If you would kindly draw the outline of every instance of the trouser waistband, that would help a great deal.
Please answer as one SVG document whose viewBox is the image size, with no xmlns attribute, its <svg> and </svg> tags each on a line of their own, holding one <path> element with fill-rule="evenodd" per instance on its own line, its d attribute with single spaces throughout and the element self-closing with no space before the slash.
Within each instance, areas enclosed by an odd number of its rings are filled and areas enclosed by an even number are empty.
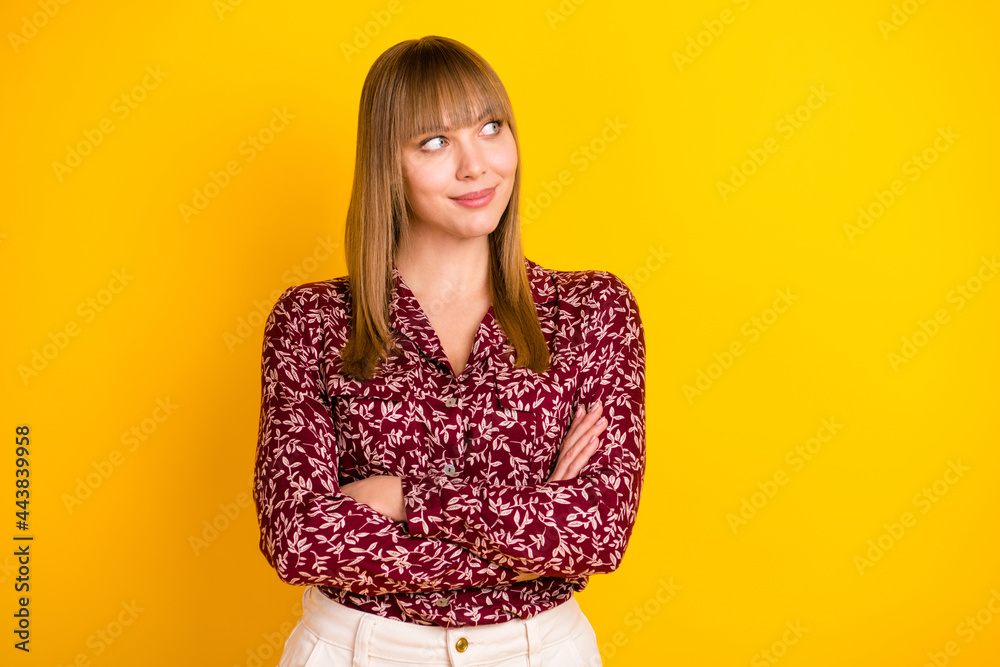
<svg viewBox="0 0 1000 667">
<path fill-rule="evenodd" d="M 466 664 L 473 664 L 479 654 L 485 661 L 489 656 L 525 654 L 531 665 L 537 664 L 537 656 L 545 644 L 554 643 L 576 631 L 578 623 L 586 620 L 575 598 L 571 597 L 557 606 L 526 619 L 516 619 L 494 624 L 450 628 L 417 624 L 383 617 L 349 607 L 331 599 L 314 586 L 308 586 L 303 595 L 303 624 L 326 642 L 354 651 L 355 655 L 367 655 L 380 658 L 419 663 L 449 663 L 457 650 Z"/>
</svg>

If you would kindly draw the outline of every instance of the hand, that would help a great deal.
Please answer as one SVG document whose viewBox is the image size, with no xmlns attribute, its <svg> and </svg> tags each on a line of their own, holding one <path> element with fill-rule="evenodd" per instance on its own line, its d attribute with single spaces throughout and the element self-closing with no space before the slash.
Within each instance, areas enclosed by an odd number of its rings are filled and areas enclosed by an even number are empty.
<svg viewBox="0 0 1000 667">
<path fill-rule="evenodd" d="M 398 521 L 405 521 L 406 515 L 400 478 L 398 476 L 380 475 L 359 480 L 340 486 L 341 493 L 370 506 L 381 514 Z M 513 581 L 520 582 L 538 578 L 540 574 L 528 573 L 522 573 Z"/>
<path fill-rule="evenodd" d="M 378 475 L 342 485 L 340 489 L 342 493 L 356 500 L 369 506 L 381 514 L 397 521 L 406 521 L 406 514 L 400 477 L 388 475 Z"/>
<path fill-rule="evenodd" d="M 594 410 L 585 413 L 583 406 L 578 406 L 574 419 L 566 436 L 561 446 L 555 469 L 547 481 L 554 481 L 574 479 L 597 450 L 600 443 L 598 436 L 607 426 L 607 419 L 601 417 L 603 407 L 599 401 L 594 403 Z"/>
</svg>

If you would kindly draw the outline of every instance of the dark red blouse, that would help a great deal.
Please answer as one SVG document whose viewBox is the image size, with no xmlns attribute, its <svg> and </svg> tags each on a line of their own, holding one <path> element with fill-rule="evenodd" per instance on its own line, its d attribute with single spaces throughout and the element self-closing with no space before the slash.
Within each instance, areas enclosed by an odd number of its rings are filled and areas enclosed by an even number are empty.
<svg viewBox="0 0 1000 667">
<path fill-rule="evenodd" d="M 607 271 L 552 271 L 525 259 L 533 296 L 551 356 L 551 369 L 543 374 L 513 366 L 514 350 L 489 309 L 478 328 L 470 357 L 462 374 L 456 376 L 426 315 L 394 266 L 389 320 L 402 353 L 391 356 L 370 381 L 358 381 L 335 370 L 350 329 L 351 300 L 347 276 L 288 288 L 276 302 L 265 327 L 262 361 L 262 398 L 255 468 L 254 496 L 261 534 L 260 549 L 285 583 L 317 586 L 328 596 L 352 608 L 408 622 L 449 627 L 488 624 L 529 617 L 558 605 L 586 586 L 589 575 L 614 571 L 621 562 L 636 519 L 645 466 L 645 352 L 643 327 L 635 297 L 622 280 Z M 598 450 L 575 479 L 547 482 L 577 405 L 587 406 L 600 399 L 609 422 Z M 401 476 L 407 521 L 395 521 L 340 492 L 340 484 L 382 474 Z M 541 574 L 536 580 L 513 582 L 521 571 Z"/>
</svg>

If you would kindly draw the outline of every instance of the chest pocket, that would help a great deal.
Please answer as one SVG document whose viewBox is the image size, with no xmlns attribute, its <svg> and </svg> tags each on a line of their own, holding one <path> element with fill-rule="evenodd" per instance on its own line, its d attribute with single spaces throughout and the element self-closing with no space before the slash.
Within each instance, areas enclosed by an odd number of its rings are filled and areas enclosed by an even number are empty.
<svg viewBox="0 0 1000 667">
<path fill-rule="evenodd" d="M 569 426 L 570 404 L 575 389 L 576 373 L 556 366 L 546 373 L 538 374 L 528 368 L 496 368 L 492 373 L 493 391 L 492 404 L 483 421 L 483 435 L 488 441 L 490 478 L 497 483 L 518 485 L 543 483 L 548 477 L 555 466 L 560 446 Z"/>
<path fill-rule="evenodd" d="M 411 459 L 420 455 L 413 450 L 413 391 L 411 379 L 405 375 L 377 377 L 364 381 L 333 374 L 328 378 L 327 383 L 337 435 L 338 461 L 338 476 L 341 484 L 380 474 L 402 475 L 405 469 L 416 464 Z"/>
</svg>

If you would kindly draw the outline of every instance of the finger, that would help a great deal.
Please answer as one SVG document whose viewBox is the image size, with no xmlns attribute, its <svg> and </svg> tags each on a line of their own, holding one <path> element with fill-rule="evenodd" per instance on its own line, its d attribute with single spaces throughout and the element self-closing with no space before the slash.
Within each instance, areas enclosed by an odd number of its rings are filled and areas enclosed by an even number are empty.
<svg viewBox="0 0 1000 667">
<path fill-rule="evenodd" d="M 586 417 L 587 413 L 583 408 L 583 406 L 578 406 L 566 435 L 567 438 L 571 437 L 578 431 Z"/>
<path fill-rule="evenodd" d="M 603 406 L 598 402 L 590 406 L 596 409 L 588 410 L 582 406 L 578 406 L 569 430 L 568 435 L 581 428 L 585 428 L 596 421 L 601 415 L 603 411 Z"/>
<path fill-rule="evenodd" d="M 599 435 L 595 434 L 580 447 L 576 455 L 570 465 L 571 470 L 573 470 L 574 476 L 584 467 L 591 457 L 599 448 L 601 440 Z"/>
<path fill-rule="evenodd" d="M 565 479 L 575 479 L 588 463 L 593 454 L 597 451 L 600 446 L 600 438 L 595 435 L 580 449 L 577 457 L 568 464 L 565 474 Z"/>
<path fill-rule="evenodd" d="M 577 457 L 579 448 L 586 446 L 591 436 L 602 431 L 604 427 L 597 420 L 602 416 L 603 406 L 599 401 L 593 403 L 590 410 L 585 410 L 583 406 L 579 406 L 574 414 L 574 418 L 562 444 L 559 453 L 555 469 L 547 481 L 553 481 L 566 478 L 568 465 Z"/>
<path fill-rule="evenodd" d="M 587 447 L 590 443 L 592 436 L 598 435 L 604 431 L 608 424 L 608 420 L 602 417 L 601 419 L 592 425 L 576 434 L 571 438 L 567 438 L 567 442 L 564 445 L 561 456 L 573 459 L 579 455 L 579 450 Z"/>
<path fill-rule="evenodd" d="M 557 462 L 556 466 L 553 472 L 549 477 L 547 481 L 557 481 L 565 479 L 565 475 L 567 467 L 566 463 L 561 457 Z"/>
<path fill-rule="evenodd" d="M 603 417 L 600 421 L 582 433 L 580 437 L 560 455 L 561 473 L 569 478 L 575 477 L 579 470 L 586 464 L 596 451 L 599 445 L 599 436 L 606 428 L 609 422 Z"/>
<path fill-rule="evenodd" d="M 593 440 L 589 441 L 583 453 L 575 462 L 570 471 L 571 471 L 574 477 L 578 476 L 582 470 L 586 467 L 601 448 L 602 441 L 600 436 L 593 436 Z"/>
<path fill-rule="evenodd" d="M 580 431 L 567 437 L 564 441 L 560 449 L 558 456 L 556 470 L 564 479 L 568 467 L 576 457 L 579 449 L 586 441 L 583 436 L 586 435 L 589 439 L 590 434 L 584 431 Z"/>
<path fill-rule="evenodd" d="M 567 433 L 561 446 L 559 454 L 560 457 L 571 456 L 576 448 L 585 445 L 591 436 L 600 432 L 604 428 L 599 426 L 600 422 L 591 418 L 578 424 L 574 429 Z"/>
<path fill-rule="evenodd" d="M 603 412 L 603 406 L 599 401 L 595 401 L 590 407 L 585 410 L 581 423 L 592 423 L 599 419 Z"/>
<path fill-rule="evenodd" d="M 551 481 L 571 479 L 575 476 L 572 472 L 572 461 L 570 457 L 563 457 L 558 462 L 555 470 L 549 480 Z"/>
</svg>

